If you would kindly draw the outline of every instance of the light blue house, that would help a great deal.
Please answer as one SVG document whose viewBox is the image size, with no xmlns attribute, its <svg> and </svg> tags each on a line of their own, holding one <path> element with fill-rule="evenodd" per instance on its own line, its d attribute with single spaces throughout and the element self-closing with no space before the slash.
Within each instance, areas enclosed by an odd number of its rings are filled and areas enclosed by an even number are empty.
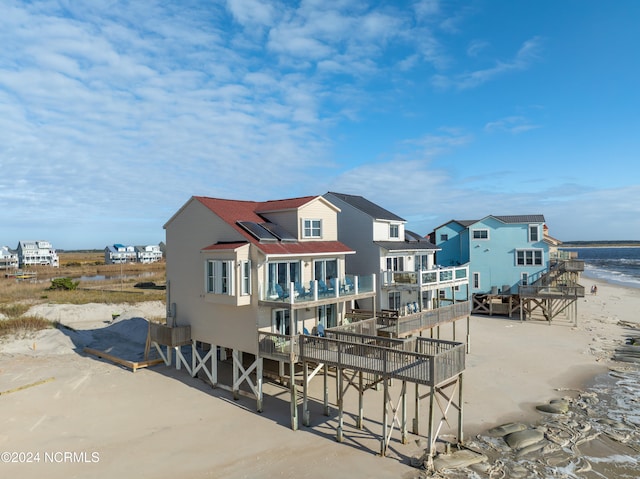
<svg viewBox="0 0 640 479">
<path fill-rule="evenodd" d="M 549 270 L 549 241 L 545 240 L 544 224 L 545 220 L 543 215 L 496 216 L 490 215 L 479 220 L 464 221 L 453 220 L 436 228 L 432 234 L 432 240 L 439 249 L 436 254 L 436 263 L 445 267 L 469 263 L 470 273 L 470 294 L 509 294 L 518 292 L 518 286 L 524 286 L 534 283 Z"/>
</svg>

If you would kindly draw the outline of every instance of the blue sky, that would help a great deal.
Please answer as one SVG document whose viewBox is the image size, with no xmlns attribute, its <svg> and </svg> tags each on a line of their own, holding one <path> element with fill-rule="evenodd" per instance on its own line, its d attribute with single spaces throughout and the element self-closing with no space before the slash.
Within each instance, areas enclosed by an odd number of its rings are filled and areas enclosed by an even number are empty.
<svg viewBox="0 0 640 479">
<path fill-rule="evenodd" d="M 270 1 L 245 0 L 211 1 L 3 1 L 0 6 L 0 244 L 15 247 L 19 240 L 46 239 L 59 249 L 100 248 L 112 243 L 155 244 L 164 240 L 163 224 L 193 195 L 240 199 L 264 200 L 339 192 L 362 195 L 408 220 L 408 227 L 424 235 L 449 219 L 478 219 L 488 215 L 544 214 L 552 235 L 560 239 L 640 239 L 640 27 L 640 2 L 591 0 L 365 1 L 350 0 Z"/>
</svg>

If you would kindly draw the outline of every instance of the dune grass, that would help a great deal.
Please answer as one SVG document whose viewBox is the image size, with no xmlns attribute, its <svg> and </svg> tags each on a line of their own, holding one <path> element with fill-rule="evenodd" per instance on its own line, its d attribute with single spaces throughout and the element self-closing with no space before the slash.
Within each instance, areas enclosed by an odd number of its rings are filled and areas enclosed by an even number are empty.
<svg viewBox="0 0 640 479">
<path fill-rule="evenodd" d="M 55 328 L 59 325 L 55 322 L 54 322 L 38 317 L 15 317 L 0 321 L 0 337 L 39 331 L 39 330 Z"/>
</svg>

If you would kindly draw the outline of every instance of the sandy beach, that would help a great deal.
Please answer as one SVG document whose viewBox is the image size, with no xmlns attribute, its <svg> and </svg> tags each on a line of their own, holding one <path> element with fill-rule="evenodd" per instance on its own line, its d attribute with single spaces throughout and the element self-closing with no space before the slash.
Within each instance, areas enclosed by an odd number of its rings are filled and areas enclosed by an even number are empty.
<svg viewBox="0 0 640 479">
<path fill-rule="evenodd" d="M 369 391 L 364 395 L 365 428 L 356 429 L 357 395 L 354 390 L 346 391 L 344 443 L 335 442 L 337 416 L 334 407 L 329 418 L 322 414 L 321 378 L 311 394 L 311 426 L 292 431 L 289 427 L 289 390 L 276 383 L 266 382 L 264 413 L 255 413 L 255 401 L 243 397 L 235 402 L 229 393 L 163 364 L 135 372 L 81 352 L 85 346 L 108 351 L 131 360 L 141 360 L 146 334 L 146 319 L 164 316 L 164 304 L 157 302 L 137 305 L 37 305 L 29 313 L 69 325 L 73 330 L 49 330 L 0 342 L 0 404 L 4 427 L 0 430 L 1 476 L 28 478 L 117 477 L 246 478 L 263 477 L 302 478 L 377 477 L 411 478 L 423 473 L 410 466 L 411 458 L 420 453 L 422 437 L 410 434 L 408 444 L 401 444 L 399 431 L 393 433 L 387 457 L 379 457 L 383 401 L 381 391 Z M 471 439 L 497 425 L 513 421 L 533 423 L 542 417 L 534 406 L 565 396 L 575 397 L 610 368 L 628 368 L 630 364 L 611 361 L 614 350 L 633 332 L 628 325 L 640 325 L 636 312 L 640 310 L 640 290 L 582 279 L 587 291 L 596 283 L 599 291 L 579 301 L 577 326 L 561 319 L 551 324 L 503 317 L 472 316 L 470 332 L 471 341 L 464 378 L 464 437 Z M 462 321 L 456 327 L 456 340 L 464 340 L 466 327 Z M 441 339 L 452 339 L 453 328 L 441 327 Z M 6 452 L 24 453 L 8 464 Z M 331 381 L 331 400 L 335 403 L 335 381 Z M 394 384 L 393 397 L 396 401 L 398 385 Z M 412 397 L 408 417 L 413 417 Z M 110 315 L 120 315 L 113 323 Z"/>
</svg>

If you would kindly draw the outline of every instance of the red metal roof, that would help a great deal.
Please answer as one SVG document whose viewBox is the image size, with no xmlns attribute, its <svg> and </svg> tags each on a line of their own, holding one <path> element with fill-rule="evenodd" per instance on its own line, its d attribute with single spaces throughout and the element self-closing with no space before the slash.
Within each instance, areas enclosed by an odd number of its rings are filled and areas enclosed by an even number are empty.
<svg viewBox="0 0 640 479">
<path fill-rule="evenodd" d="M 194 197 L 242 235 L 248 241 L 266 254 L 298 255 L 313 254 L 342 254 L 353 253 L 352 249 L 338 241 L 268 242 L 261 242 L 237 224 L 237 221 L 249 221 L 260 223 L 266 220 L 257 213 L 261 211 L 272 211 L 297 208 L 317 198 L 313 196 L 262 202 L 222 199 L 196 196 Z M 223 243 L 207 246 L 203 250 L 233 249 L 243 243 L 238 241 L 237 246 L 231 246 L 232 243 Z"/>
</svg>

